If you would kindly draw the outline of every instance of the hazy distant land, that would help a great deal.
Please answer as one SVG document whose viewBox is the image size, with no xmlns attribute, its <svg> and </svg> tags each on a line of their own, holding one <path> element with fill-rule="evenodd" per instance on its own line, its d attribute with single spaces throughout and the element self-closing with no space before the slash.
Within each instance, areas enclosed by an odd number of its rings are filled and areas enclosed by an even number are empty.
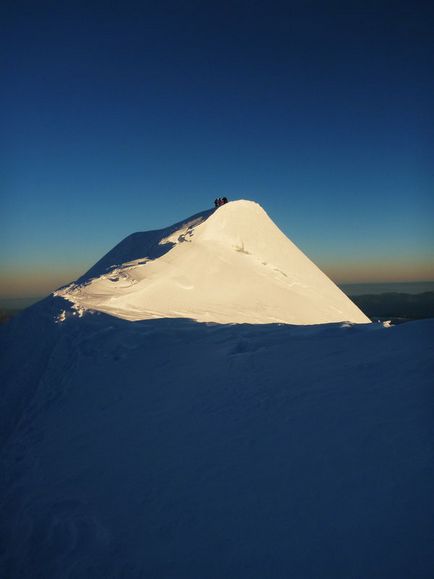
<svg viewBox="0 0 434 579">
<path fill-rule="evenodd" d="M 398 293 L 399 294 L 417 294 L 434 291 L 434 281 L 420 281 L 418 282 L 397 282 L 389 283 L 385 282 L 381 283 L 372 283 L 336 284 L 349 296 Z"/>
<path fill-rule="evenodd" d="M 389 319 L 396 323 L 412 320 L 434 317 L 434 282 L 409 282 L 405 283 L 355 284 L 342 285 L 341 288 L 365 314 L 369 316 L 373 321 Z"/>
</svg>

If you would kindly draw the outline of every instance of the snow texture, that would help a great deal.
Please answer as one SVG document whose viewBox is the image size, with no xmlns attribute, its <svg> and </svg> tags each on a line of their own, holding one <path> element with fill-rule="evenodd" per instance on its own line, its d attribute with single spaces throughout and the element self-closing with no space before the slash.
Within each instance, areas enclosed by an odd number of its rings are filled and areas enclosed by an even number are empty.
<svg viewBox="0 0 434 579">
<path fill-rule="evenodd" d="M 7 579 L 204 579 L 265 579 L 432 578 L 434 566 L 433 355 L 434 319 L 385 328 L 382 324 L 337 323 L 310 325 L 204 323 L 178 317 L 129 321 L 56 296 L 49 296 L 0 328 L 0 577 Z M 122 265 L 130 256 L 126 241 L 115 249 L 111 257 L 99 264 L 89 277 L 114 275 L 106 270 L 116 252 Z M 162 237 L 175 246 L 159 258 L 167 257 L 186 242 L 176 243 L 178 229 L 153 239 L 158 253 Z M 260 254 L 257 246 L 238 241 L 240 259 Z M 218 224 L 225 252 L 230 245 L 219 217 Z M 280 268 L 279 255 L 272 255 L 269 262 Z"/>
<path fill-rule="evenodd" d="M 111 251 L 81 279 L 55 293 L 82 308 L 108 313 L 131 321 L 160 318 L 187 318 L 204 322 L 233 323 L 268 323 L 313 324 L 343 321 L 366 323 L 370 321 L 332 281 L 323 273 L 280 231 L 258 204 L 244 200 L 229 203 L 215 210 L 204 212 L 163 230 L 135 234 L 127 238 Z"/>
</svg>

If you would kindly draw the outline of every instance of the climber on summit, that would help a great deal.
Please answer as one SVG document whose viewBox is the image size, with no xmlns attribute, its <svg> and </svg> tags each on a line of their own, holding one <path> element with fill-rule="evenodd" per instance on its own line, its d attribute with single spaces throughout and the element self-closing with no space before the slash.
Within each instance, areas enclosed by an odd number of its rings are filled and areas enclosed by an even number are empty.
<svg viewBox="0 0 434 579">
<path fill-rule="evenodd" d="M 220 207 L 220 206 L 225 204 L 228 203 L 228 199 L 225 197 L 221 198 L 219 198 L 215 199 L 214 204 L 216 208 Z"/>
</svg>

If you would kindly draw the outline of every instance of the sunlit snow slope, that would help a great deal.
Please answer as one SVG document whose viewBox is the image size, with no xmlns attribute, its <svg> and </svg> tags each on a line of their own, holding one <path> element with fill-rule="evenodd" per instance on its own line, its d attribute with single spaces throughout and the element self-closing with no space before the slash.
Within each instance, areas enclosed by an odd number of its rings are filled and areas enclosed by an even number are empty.
<svg viewBox="0 0 434 579">
<path fill-rule="evenodd" d="M 346 321 L 365 323 L 370 321 L 333 282 L 300 251 L 277 227 L 257 203 L 241 200 L 229 203 L 213 211 L 203 212 L 164 230 L 133 234 L 118 245 L 79 280 L 54 294 L 70 300 L 80 311 L 89 309 L 103 312 L 129 320 L 140 320 L 154 318 L 188 318 L 203 322 L 234 323 L 268 323 L 313 324 Z"/>
</svg>

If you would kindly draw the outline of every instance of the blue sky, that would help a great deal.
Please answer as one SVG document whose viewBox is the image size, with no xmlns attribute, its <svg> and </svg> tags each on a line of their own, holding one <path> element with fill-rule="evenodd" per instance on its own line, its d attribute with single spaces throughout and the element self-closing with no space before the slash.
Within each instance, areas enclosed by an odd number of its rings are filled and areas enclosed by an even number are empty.
<svg viewBox="0 0 434 579">
<path fill-rule="evenodd" d="M 2 140 L 0 253 L 3 297 L 43 294 L 83 272 L 123 237 L 134 231 L 163 227 L 210 206 L 216 196 L 256 199 L 294 242 L 337 282 L 433 280 L 434 215 L 433 176 L 434 65 L 433 10 L 428 2 L 145 2 L 71 2 L 11 3 L 3 11 L 4 88 L 1 95 Z"/>
</svg>

